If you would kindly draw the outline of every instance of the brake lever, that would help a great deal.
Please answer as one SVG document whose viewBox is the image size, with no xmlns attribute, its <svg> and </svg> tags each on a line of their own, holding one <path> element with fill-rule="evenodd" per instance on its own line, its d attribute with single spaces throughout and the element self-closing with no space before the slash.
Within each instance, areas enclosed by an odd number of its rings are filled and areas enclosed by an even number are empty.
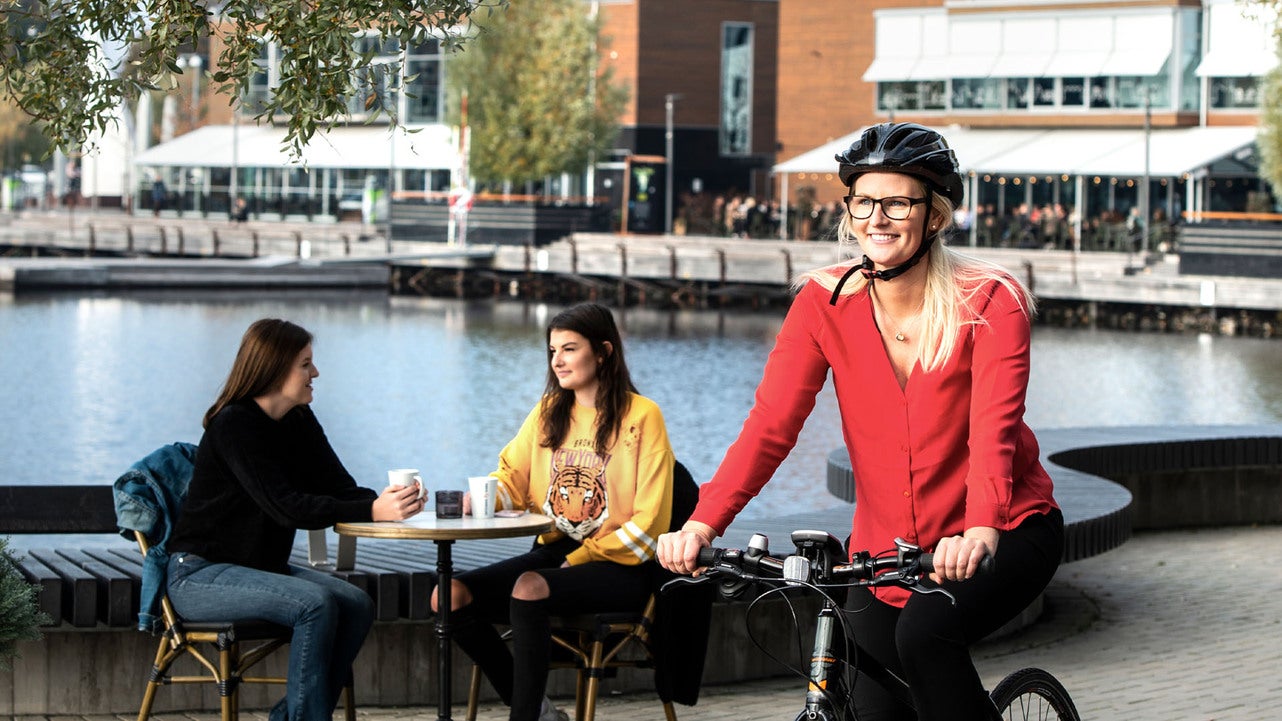
<svg viewBox="0 0 1282 721">
<path fill-rule="evenodd" d="M 955 606 L 957 602 L 955 596 L 950 592 L 940 586 L 932 584 L 928 585 L 922 584 L 914 584 L 905 586 L 908 590 L 925 595 L 928 594 L 942 594 L 948 599 L 951 605 Z"/>
<path fill-rule="evenodd" d="M 711 580 L 706 573 L 699 576 L 678 576 L 667 581 L 660 586 L 660 593 L 666 592 L 671 587 L 678 585 L 688 585 L 701 584 Z"/>
<path fill-rule="evenodd" d="M 886 583 L 894 583 L 912 592 L 924 595 L 933 594 L 942 594 L 948 599 L 951 605 L 955 606 L 957 602 L 954 595 L 942 587 L 932 582 L 927 582 L 919 567 L 915 565 L 911 568 L 903 570 L 887 572 L 878 577 L 879 585 Z"/>
</svg>

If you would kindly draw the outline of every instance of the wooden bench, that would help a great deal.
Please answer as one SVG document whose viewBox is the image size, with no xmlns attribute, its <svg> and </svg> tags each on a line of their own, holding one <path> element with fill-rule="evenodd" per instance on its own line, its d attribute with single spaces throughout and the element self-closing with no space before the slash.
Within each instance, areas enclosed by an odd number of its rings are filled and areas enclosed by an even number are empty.
<svg viewBox="0 0 1282 721">
<path fill-rule="evenodd" d="M 0 486 L 0 534 L 74 534 L 11 544 L 20 569 L 29 581 L 39 587 L 38 604 L 56 626 L 66 624 L 76 628 L 134 626 L 137 621 L 143 559 L 136 544 L 120 535 L 116 523 L 112 485 L 77 485 L 73 486 Z M 413 555 L 364 552 L 354 565 L 329 560 L 326 531 L 310 531 L 296 544 L 291 561 L 310 565 L 344 579 L 370 593 L 376 604 L 376 618 L 381 621 L 427 618 L 429 597 L 435 584 L 433 566 Z M 355 550 L 340 543 L 340 554 Z M 335 570 L 344 566 L 352 568 L 346 571 Z"/>
<path fill-rule="evenodd" d="M 1134 531 L 1282 522 L 1282 426 L 1269 424 L 1234 426 L 1130 426 L 1051 429 L 1037 432 L 1043 463 L 1054 482 L 1056 498 L 1065 514 L 1065 563 L 1101 554 L 1124 543 Z M 855 482 L 846 449 L 838 448 L 828 456 L 828 490 L 836 496 L 852 502 Z"/>
</svg>

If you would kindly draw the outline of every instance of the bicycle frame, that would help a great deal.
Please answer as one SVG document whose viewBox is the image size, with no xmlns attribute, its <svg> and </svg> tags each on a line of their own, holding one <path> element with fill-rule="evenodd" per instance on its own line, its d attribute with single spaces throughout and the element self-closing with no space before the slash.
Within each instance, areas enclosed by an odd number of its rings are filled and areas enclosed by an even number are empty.
<svg viewBox="0 0 1282 721">
<path fill-rule="evenodd" d="M 908 684 L 862 648 L 856 640 L 843 632 L 837 644 L 837 628 L 844 628 L 842 607 L 823 589 L 849 584 L 866 587 L 893 583 L 917 593 L 940 593 L 954 601 L 952 594 L 937 586 L 919 584 L 933 566 L 933 555 L 897 538 L 894 555 L 873 556 L 866 552 L 854 553 L 847 565 L 845 546 L 827 532 L 798 530 L 791 535 L 797 552 L 783 559 L 769 555 L 767 537 L 755 533 L 746 550 L 702 548 L 698 564 L 710 570 L 699 579 L 681 578 L 669 583 L 705 581 L 723 573 L 736 579 L 734 585 L 723 585 L 723 594 L 730 589 L 741 590 L 748 581 L 766 581 L 776 586 L 806 587 L 819 592 L 824 601 L 816 616 L 805 704 L 796 721 L 844 721 L 855 718 L 843 663 L 884 689 L 907 708 L 915 710 Z M 1034 708 L 1036 718 L 1081 721 L 1070 696 L 1057 679 L 1042 669 L 1028 668 L 1009 674 L 991 694 L 995 716 L 1022 713 L 1025 719 Z M 992 558 L 985 558 L 980 567 L 981 572 L 992 572 Z M 854 655 L 854 663 L 846 664 L 846 654 Z"/>
</svg>

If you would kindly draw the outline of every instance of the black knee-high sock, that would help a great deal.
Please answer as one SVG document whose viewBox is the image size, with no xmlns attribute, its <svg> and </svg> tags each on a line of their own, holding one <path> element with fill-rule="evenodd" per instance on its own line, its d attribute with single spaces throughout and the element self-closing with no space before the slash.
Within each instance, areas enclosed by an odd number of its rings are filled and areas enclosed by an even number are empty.
<svg viewBox="0 0 1282 721">
<path fill-rule="evenodd" d="M 513 658 L 505 643 L 493 625 L 478 616 L 469 606 L 452 611 L 450 618 L 452 638 L 465 653 L 479 666 L 505 704 L 511 705 L 513 689 Z"/>
<path fill-rule="evenodd" d="M 512 652 L 516 671 L 513 686 L 510 721 L 537 721 L 546 691 L 551 644 L 549 620 L 544 601 L 528 601 L 512 599 L 510 606 L 510 615 L 512 627 Z"/>
</svg>

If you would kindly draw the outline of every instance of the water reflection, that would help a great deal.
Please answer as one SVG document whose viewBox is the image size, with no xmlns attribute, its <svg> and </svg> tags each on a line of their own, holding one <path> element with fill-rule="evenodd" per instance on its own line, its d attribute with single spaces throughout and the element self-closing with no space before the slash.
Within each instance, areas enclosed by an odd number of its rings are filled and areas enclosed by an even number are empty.
<svg viewBox="0 0 1282 721">
<path fill-rule="evenodd" d="M 247 299 L 228 294 L 24 295 L 0 304 L 0 483 L 107 483 L 152 448 L 177 440 L 198 441 L 201 416 L 218 391 L 245 327 L 260 316 L 286 316 L 316 333 L 316 410 L 340 455 L 359 481 L 375 487 L 389 467 L 419 466 L 433 485 L 460 487 L 467 475 L 492 469 L 498 450 L 510 439 L 544 386 L 543 325 L 560 308 L 530 303 L 389 299 L 382 293 L 348 293 L 290 293 Z M 1034 428 L 1093 425 L 1249 423 L 1282 421 L 1282 372 L 1276 340 L 1148 335 L 1038 327 L 1035 332 L 1027 418 Z M 706 480 L 739 430 L 782 317 L 779 313 L 631 310 L 618 311 L 636 384 L 662 406 L 676 452 L 700 480 Z M 759 516 L 836 504 L 823 488 L 826 455 L 842 441 L 831 387 L 824 389 L 794 452 L 747 514 Z"/>
</svg>

